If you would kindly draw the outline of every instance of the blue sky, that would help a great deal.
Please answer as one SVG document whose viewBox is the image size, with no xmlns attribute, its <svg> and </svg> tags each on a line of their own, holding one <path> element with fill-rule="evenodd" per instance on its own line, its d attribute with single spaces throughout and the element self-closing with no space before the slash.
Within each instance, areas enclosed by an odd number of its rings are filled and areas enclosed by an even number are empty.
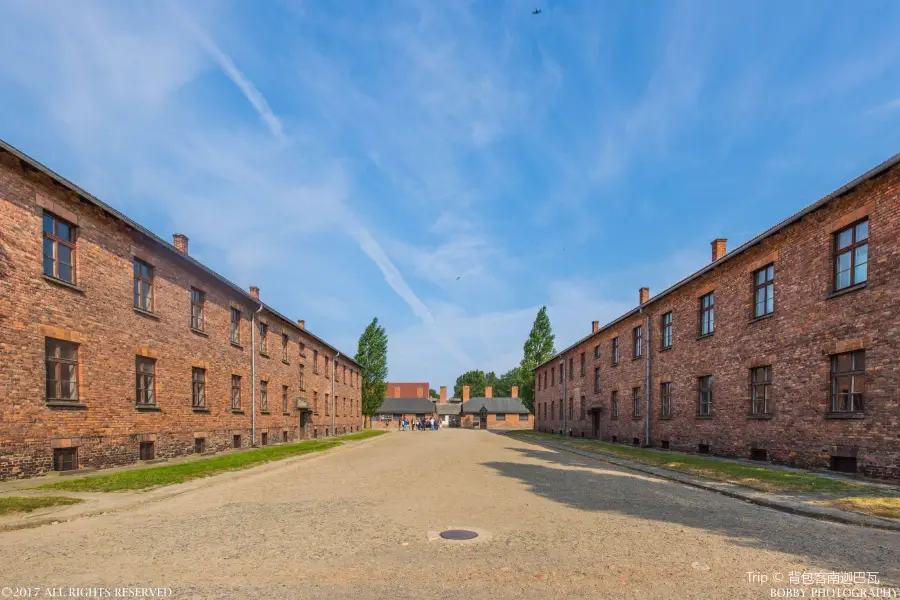
<svg viewBox="0 0 900 600">
<path fill-rule="evenodd" d="M 390 379 L 449 384 L 470 367 L 504 371 L 516 365 L 536 311 L 546 303 L 560 348 L 635 305 L 640 285 L 657 292 L 709 261 L 711 239 L 726 236 L 732 248 L 900 150 L 900 2 L 665 2 L 400 0 L 396 2 L 341 1 L 45 2 L 0 0 L 0 136 L 166 238 L 179 231 L 190 237 L 192 255 L 244 287 L 258 285 L 265 300 L 350 353 L 365 325 L 376 315 L 388 329 Z"/>
</svg>

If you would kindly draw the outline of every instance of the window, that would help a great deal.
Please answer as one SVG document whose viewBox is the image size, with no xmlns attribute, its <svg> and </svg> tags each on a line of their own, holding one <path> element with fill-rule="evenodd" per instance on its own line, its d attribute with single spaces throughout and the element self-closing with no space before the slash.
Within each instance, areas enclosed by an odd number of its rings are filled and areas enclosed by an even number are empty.
<svg viewBox="0 0 900 600">
<path fill-rule="evenodd" d="M 288 385 L 282 385 L 282 409 L 283 413 L 289 413 L 288 394 Z"/>
<path fill-rule="evenodd" d="M 153 306 L 153 267 L 137 258 L 134 258 L 133 262 L 134 278 L 134 307 L 148 312 L 152 312 Z"/>
<path fill-rule="evenodd" d="M 601 347 L 599 344 L 594 347 L 594 358 L 599 360 L 601 352 Z"/>
<path fill-rule="evenodd" d="M 868 220 L 866 219 L 836 233 L 834 239 L 835 264 L 834 277 L 834 287 L 836 291 L 867 281 L 868 237 Z"/>
<path fill-rule="evenodd" d="M 151 441 L 139 442 L 139 460 L 145 461 L 148 460 L 153 460 L 155 457 L 155 443 Z"/>
<path fill-rule="evenodd" d="M 77 453 L 77 448 L 58 448 L 53 450 L 53 463 L 55 471 L 64 471 L 77 470 L 78 468 Z"/>
<path fill-rule="evenodd" d="M 496 413 L 495 418 L 496 421 L 504 421 L 506 420 L 506 416 L 505 413 Z"/>
<path fill-rule="evenodd" d="M 594 371 L 594 392 L 597 393 L 600 391 L 600 368 L 596 367 Z"/>
<path fill-rule="evenodd" d="M 632 387 L 633 416 L 637 417 L 641 417 L 641 408 L 640 387 Z"/>
<path fill-rule="evenodd" d="M 772 383 L 771 376 L 771 366 L 762 366 L 751 369 L 750 387 L 751 397 L 751 415 L 764 415 L 769 414 L 770 410 L 771 390 Z"/>
<path fill-rule="evenodd" d="M 231 343 L 239 345 L 240 343 L 240 329 L 241 311 L 237 308 L 232 307 L 230 310 L 230 339 Z"/>
<path fill-rule="evenodd" d="M 555 366 L 553 367 L 551 367 L 551 386 L 555 386 Z"/>
<path fill-rule="evenodd" d="M 331 374 L 330 367 L 330 358 L 326 355 L 325 357 L 324 355 L 325 376 L 330 378 Z"/>
<path fill-rule="evenodd" d="M 662 341 L 662 348 L 665 349 L 671 348 L 673 344 L 673 313 L 670 311 L 662 315 L 661 320 L 661 325 L 662 333 L 661 337 Z"/>
<path fill-rule="evenodd" d="M 314 413 L 318 415 L 319 413 L 318 396 L 318 392 L 314 390 L 313 395 L 313 401 Z"/>
<path fill-rule="evenodd" d="M 304 365 L 301 364 L 299 368 L 299 375 L 298 388 L 301 390 L 305 390 L 304 369 L 305 369 Z"/>
<path fill-rule="evenodd" d="M 547 420 L 547 404 L 545 401 L 543 404 L 543 419 L 546 420 Z"/>
<path fill-rule="evenodd" d="M 704 376 L 699 378 L 699 416 L 711 416 L 713 395 L 712 388 L 712 376 Z"/>
<path fill-rule="evenodd" d="M 237 375 L 232 375 L 231 382 L 231 406 L 232 410 L 241 410 L 241 377 Z"/>
<path fill-rule="evenodd" d="M 642 355 L 642 338 L 643 340 L 642 331 L 642 326 L 638 326 L 633 329 L 633 358 L 640 358 Z"/>
<path fill-rule="evenodd" d="M 204 319 L 205 297 L 205 293 L 202 291 L 192 287 L 191 290 L 191 328 L 201 331 L 204 330 Z"/>
<path fill-rule="evenodd" d="M 611 392 L 611 418 L 618 418 L 618 392 L 619 391 L 615 390 Z"/>
<path fill-rule="evenodd" d="M 551 413 L 550 417 L 552 421 L 556 419 L 556 409 L 555 400 L 551 400 L 550 413 Z"/>
<path fill-rule="evenodd" d="M 580 377 L 584 377 L 586 373 L 586 357 L 584 352 L 581 352 L 580 357 Z"/>
<path fill-rule="evenodd" d="M 267 380 L 260 380 L 259 384 L 260 402 L 261 411 L 266 412 L 268 411 L 267 392 Z"/>
<path fill-rule="evenodd" d="M 585 397 L 583 394 L 580 399 L 580 420 L 585 420 L 586 418 L 586 402 Z"/>
<path fill-rule="evenodd" d="M 43 274 L 74 284 L 75 280 L 75 227 L 53 215 L 45 212 L 43 218 Z"/>
<path fill-rule="evenodd" d="M 282 334 L 282 362 L 288 362 L 288 350 L 289 338 L 287 334 Z"/>
<path fill-rule="evenodd" d="M 76 402 L 79 400 L 78 377 L 78 345 L 70 342 L 50 338 L 46 338 L 45 343 L 46 367 L 46 401 Z"/>
<path fill-rule="evenodd" d="M 661 416 L 667 418 L 672 416 L 672 382 L 661 382 L 660 396 Z"/>
<path fill-rule="evenodd" d="M 523 414 L 519 413 L 518 418 L 519 422 L 528 422 L 530 414 Z"/>
<path fill-rule="evenodd" d="M 770 314 L 774 313 L 774 264 L 770 264 L 754 272 L 754 318 L 758 318 Z"/>
<path fill-rule="evenodd" d="M 570 357 L 568 363 L 568 376 L 569 380 L 572 380 L 574 376 L 574 357 Z"/>
<path fill-rule="evenodd" d="M 318 374 L 319 371 L 318 366 L 318 351 L 314 349 L 313 354 L 313 370 L 314 374 Z"/>
<path fill-rule="evenodd" d="M 325 415 L 328 416 L 330 415 L 331 406 L 330 405 L 330 394 L 326 393 L 325 396 Z"/>
<path fill-rule="evenodd" d="M 197 408 L 201 408 L 205 407 L 205 388 L 206 370 L 202 368 L 192 367 L 192 407 Z"/>
<path fill-rule="evenodd" d="M 714 331 L 714 291 L 700 297 L 700 336 L 711 335 Z"/>
<path fill-rule="evenodd" d="M 344 384 L 348 383 L 347 382 L 347 370 L 345 365 L 342 365 L 342 379 Z"/>
<path fill-rule="evenodd" d="M 136 356 L 136 404 L 144 406 L 150 406 L 155 405 L 156 401 L 155 396 L 155 369 L 156 361 L 155 359 L 142 356 Z"/>
<path fill-rule="evenodd" d="M 865 369 L 865 350 L 857 351 L 833 355 L 831 361 L 832 396 L 831 411 L 836 413 L 859 412 L 864 410 L 863 400 L 866 380 Z"/>
<path fill-rule="evenodd" d="M 611 355 L 612 365 L 614 366 L 619 363 L 619 340 L 617 336 L 612 339 L 612 346 Z"/>
<path fill-rule="evenodd" d="M 260 353 L 264 355 L 268 355 L 267 344 L 267 339 L 268 327 L 265 322 L 259 322 L 260 346 Z"/>
<path fill-rule="evenodd" d="M 568 401 L 568 411 L 566 415 L 569 420 L 571 420 L 573 416 L 574 412 L 574 401 L 573 397 L 570 397 Z"/>
</svg>

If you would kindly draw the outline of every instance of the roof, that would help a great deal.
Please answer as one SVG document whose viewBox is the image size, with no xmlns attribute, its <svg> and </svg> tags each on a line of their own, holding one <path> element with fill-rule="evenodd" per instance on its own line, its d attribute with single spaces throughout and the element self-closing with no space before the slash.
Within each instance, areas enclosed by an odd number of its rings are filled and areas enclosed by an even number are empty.
<svg viewBox="0 0 900 600">
<path fill-rule="evenodd" d="M 58 184 L 69 189 L 83 200 L 99 208 L 170 252 L 175 256 L 202 271 L 230 289 L 237 295 L 257 306 L 262 305 L 270 312 L 289 323 L 297 330 L 303 332 L 332 350 L 336 353 L 340 352 L 337 348 L 307 330 L 296 325 L 294 321 L 284 316 L 269 306 L 252 297 L 249 293 L 226 278 L 201 263 L 191 256 L 180 251 L 174 246 L 107 204 L 6 142 L 0 138 L 0 149 L 11 154 L 34 169 L 45 174 Z M 358 366 L 354 358 L 340 354 Z"/>
<path fill-rule="evenodd" d="M 437 414 L 442 415 L 460 415 L 460 405 L 457 403 L 449 404 L 451 403 L 438 403 L 435 405 Z"/>
<path fill-rule="evenodd" d="M 486 407 L 489 413 L 531 414 L 520 398 L 504 397 L 494 397 L 490 398 L 476 397 L 462 404 L 462 412 L 465 414 L 472 414 L 480 412 L 482 406 Z"/>
<path fill-rule="evenodd" d="M 728 261 L 735 258 L 785 228 L 799 221 L 809 214 L 825 206 L 830 202 L 850 192 L 860 185 L 879 176 L 900 163 L 900 153 L 897 153 L 877 166 L 823 197 L 729 252 L 719 259 L 707 265 L 666 289 L 661 293 L 651 297 L 648 301 L 638 306 L 595 331 L 585 336 L 532 369 L 536 370 L 545 365 L 556 360 L 589 339 L 606 331 L 621 322 L 642 311 L 642 309 L 656 302 Z"/>
<path fill-rule="evenodd" d="M 392 414 L 396 413 L 413 414 L 431 414 L 435 412 L 435 406 L 433 402 L 426 398 L 396 398 L 386 397 L 379 408 L 375 410 L 375 414 Z"/>
</svg>

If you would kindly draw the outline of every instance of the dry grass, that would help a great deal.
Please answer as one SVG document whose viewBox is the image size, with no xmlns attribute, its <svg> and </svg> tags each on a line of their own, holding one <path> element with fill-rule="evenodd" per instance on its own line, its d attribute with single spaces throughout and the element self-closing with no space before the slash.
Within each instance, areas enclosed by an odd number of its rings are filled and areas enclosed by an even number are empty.
<svg viewBox="0 0 900 600">
<path fill-rule="evenodd" d="M 900 519 L 900 497 L 854 496 L 821 502 L 821 504 L 835 508 L 859 512 L 875 516 L 896 519 Z"/>
</svg>

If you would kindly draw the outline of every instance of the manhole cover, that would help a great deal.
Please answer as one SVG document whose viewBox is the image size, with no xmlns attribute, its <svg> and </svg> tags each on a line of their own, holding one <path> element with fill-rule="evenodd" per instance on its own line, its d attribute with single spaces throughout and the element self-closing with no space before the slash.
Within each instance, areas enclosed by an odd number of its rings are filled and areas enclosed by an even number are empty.
<svg viewBox="0 0 900 600">
<path fill-rule="evenodd" d="M 440 533 L 441 538 L 449 540 L 469 540 L 478 537 L 478 534 L 474 531 L 458 529 L 447 530 Z"/>
</svg>

